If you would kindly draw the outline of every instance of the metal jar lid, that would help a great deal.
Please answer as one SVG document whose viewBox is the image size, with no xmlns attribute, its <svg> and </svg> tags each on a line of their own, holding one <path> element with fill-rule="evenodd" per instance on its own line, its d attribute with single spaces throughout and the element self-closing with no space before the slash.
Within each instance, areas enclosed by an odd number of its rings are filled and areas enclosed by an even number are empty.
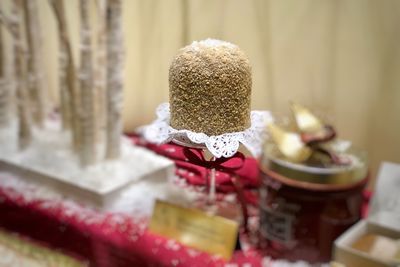
<svg viewBox="0 0 400 267">
<path fill-rule="evenodd" d="M 365 153 L 352 148 L 350 152 L 354 160 L 353 164 L 346 166 L 338 166 L 320 167 L 310 166 L 300 163 L 296 163 L 288 161 L 278 155 L 272 144 L 266 144 L 263 155 L 261 159 L 261 169 L 264 173 L 272 171 L 285 178 L 288 178 L 300 182 L 324 185 L 350 185 L 364 180 L 368 176 L 368 171 Z"/>
</svg>

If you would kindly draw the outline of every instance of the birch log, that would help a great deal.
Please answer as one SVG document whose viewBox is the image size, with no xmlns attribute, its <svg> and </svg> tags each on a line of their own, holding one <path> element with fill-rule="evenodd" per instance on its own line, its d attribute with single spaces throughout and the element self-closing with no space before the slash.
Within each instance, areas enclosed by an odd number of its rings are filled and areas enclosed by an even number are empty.
<svg viewBox="0 0 400 267">
<path fill-rule="evenodd" d="M 95 163 L 96 158 L 95 141 L 95 131 L 94 96 L 92 61 L 91 33 L 89 23 L 89 0 L 80 0 L 81 38 L 80 51 L 81 55 L 80 74 L 80 86 L 82 106 L 81 122 L 82 142 L 82 147 L 80 153 L 80 157 L 82 166 L 86 166 Z"/>
<path fill-rule="evenodd" d="M 59 53 L 58 55 L 59 59 L 59 70 L 58 68 L 59 81 L 60 110 L 62 119 L 62 125 L 64 130 L 71 129 L 73 124 L 72 120 L 73 98 L 72 93 L 68 85 L 67 79 L 69 55 L 68 51 L 69 43 L 70 37 L 69 39 L 67 24 L 65 15 L 64 6 L 63 0 L 49 0 L 50 4 L 52 7 L 57 21 L 58 29 Z M 71 130 L 75 133 L 74 129 Z"/>
<path fill-rule="evenodd" d="M 0 24 L 0 129 L 8 127 L 10 119 L 10 109 L 9 105 L 10 99 L 10 89 L 6 74 L 6 67 L 7 61 L 6 63 L 5 57 L 3 33 L 3 28 Z"/>
<path fill-rule="evenodd" d="M 25 19 L 25 26 L 27 45 L 27 65 L 28 89 L 31 100 L 34 121 L 38 126 L 42 126 L 46 115 L 46 93 L 43 87 L 43 66 L 41 62 L 42 57 L 40 43 L 40 34 L 39 17 L 37 5 L 37 0 L 23 0 L 24 13 Z"/>
<path fill-rule="evenodd" d="M 95 61 L 96 61 L 94 77 L 95 93 L 95 110 L 96 118 L 95 118 L 96 139 L 98 143 L 102 143 L 104 139 L 106 126 L 106 60 L 106 47 L 107 37 L 106 20 L 107 0 L 97 0 L 97 19 L 96 40 L 97 44 Z"/>
<path fill-rule="evenodd" d="M 22 17 L 23 4 L 22 0 L 14 0 L 12 3 L 12 16 L 10 20 L 11 31 L 13 35 L 13 41 L 15 76 L 17 99 L 17 106 L 19 122 L 18 135 L 19 148 L 22 150 L 26 148 L 30 144 L 32 139 L 31 120 L 31 113 L 28 98 L 27 84 L 26 57 L 26 52 L 21 35 Z"/>
<path fill-rule="evenodd" d="M 59 81 L 61 104 L 61 111 L 64 129 L 71 129 L 73 141 L 73 147 L 76 152 L 81 148 L 80 113 L 81 105 L 79 88 L 74 60 L 67 25 L 63 0 L 50 0 L 50 4 L 54 12 L 57 21 L 59 37 Z"/>
<path fill-rule="evenodd" d="M 5 67 L 7 63 L 5 57 L 5 52 L 3 32 L 3 24 L 1 24 L 0 27 L 0 78 L 4 78 L 5 76 Z"/>
<path fill-rule="evenodd" d="M 107 118 L 107 134 L 106 157 L 109 159 L 117 158 L 120 154 L 122 127 L 122 120 L 121 116 L 122 106 L 123 69 L 123 40 L 122 29 L 121 6 L 121 0 L 108 0 L 107 9 L 107 107 L 108 111 Z"/>
</svg>

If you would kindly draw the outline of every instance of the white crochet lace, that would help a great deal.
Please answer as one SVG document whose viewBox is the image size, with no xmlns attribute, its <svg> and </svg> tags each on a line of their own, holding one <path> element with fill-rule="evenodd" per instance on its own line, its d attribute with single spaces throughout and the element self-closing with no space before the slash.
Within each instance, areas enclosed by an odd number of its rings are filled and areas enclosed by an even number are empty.
<svg viewBox="0 0 400 267">
<path fill-rule="evenodd" d="M 168 142 L 175 139 L 185 143 L 190 142 L 196 144 L 201 144 L 205 145 L 212 155 L 218 158 L 223 157 L 227 158 L 232 156 L 238 151 L 240 142 L 256 157 L 260 156 L 262 149 L 262 145 L 266 137 L 266 125 L 273 121 L 272 115 L 267 111 L 251 111 L 251 127 L 243 131 L 229 133 L 213 136 L 209 136 L 203 133 L 198 133 L 187 130 L 179 130 L 175 129 L 170 126 L 170 116 L 169 103 L 164 103 L 159 105 L 156 111 L 157 119 L 151 124 L 143 127 L 141 131 L 145 139 L 150 142 L 160 144 Z"/>
</svg>

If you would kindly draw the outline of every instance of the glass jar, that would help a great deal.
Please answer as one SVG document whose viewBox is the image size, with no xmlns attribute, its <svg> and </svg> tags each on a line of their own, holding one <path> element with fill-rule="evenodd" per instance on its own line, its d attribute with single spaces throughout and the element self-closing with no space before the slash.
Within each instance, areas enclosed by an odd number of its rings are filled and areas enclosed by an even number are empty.
<svg viewBox="0 0 400 267">
<path fill-rule="evenodd" d="M 264 156 L 261 163 L 262 177 L 262 184 L 260 190 L 260 226 L 261 246 L 269 256 L 293 261 L 298 260 L 303 260 L 313 263 L 326 262 L 330 260 L 334 240 L 347 229 L 360 219 L 363 199 L 363 192 L 368 180 L 367 170 L 364 163 L 355 166 L 343 168 L 319 168 L 288 162 L 281 159 Z"/>
</svg>

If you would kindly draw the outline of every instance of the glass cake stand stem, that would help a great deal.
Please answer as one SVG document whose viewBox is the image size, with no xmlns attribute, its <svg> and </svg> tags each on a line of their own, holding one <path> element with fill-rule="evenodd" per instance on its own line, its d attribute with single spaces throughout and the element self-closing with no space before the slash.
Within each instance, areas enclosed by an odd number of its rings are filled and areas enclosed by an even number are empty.
<svg viewBox="0 0 400 267">
<path fill-rule="evenodd" d="M 215 204 L 216 194 L 216 172 L 215 168 L 211 168 L 208 173 L 209 189 L 208 204 L 211 205 Z M 212 157 L 210 161 L 215 161 L 216 157 Z"/>
</svg>

